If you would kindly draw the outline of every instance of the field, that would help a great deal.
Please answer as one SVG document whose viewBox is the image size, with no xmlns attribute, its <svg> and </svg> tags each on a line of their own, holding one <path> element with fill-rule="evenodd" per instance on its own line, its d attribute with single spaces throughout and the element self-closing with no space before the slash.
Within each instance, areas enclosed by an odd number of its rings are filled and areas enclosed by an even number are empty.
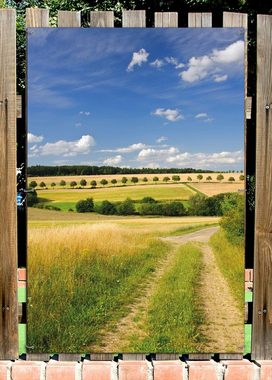
<svg viewBox="0 0 272 380">
<path fill-rule="evenodd" d="M 56 183 L 55 188 L 61 187 L 59 184 L 62 179 L 66 182 L 66 187 L 70 187 L 70 182 L 75 181 L 79 184 L 81 179 L 85 179 L 87 182 L 87 186 L 91 187 L 90 186 L 90 181 L 95 180 L 98 186 L 103 187 L 100 184 L 101 179 L 106 179 L 112 187 L 112 185 L 110 182 L 112 179 L 116 179 L 118 185 L 122 184 L 121 179 L 125 176 L 128 180 L 127 185 L 132 185 L 131 181 L 130 181 L 132 177 L 139 177 L 139 184 L 147 184 L 141 180 L 145 177 L 148 179 L 148 183 L 153 182 L 154 176 L 159 178 L 159 182 L 163 182 L 163 177 L 169 177 L 170 179 L 169 183 L 175 183 L 172 179 L 172 175 L 178 175 L 180 178 L 180 182 L 188 182 L 187 178 L 191 176 L 192 182 L 200 182 L 197 178 L 198 173 L 182 173 L 180 174 L 167 173 L 163 174 L 136 174 L 126 175 L 122 174 L 110 175 L 102 175 L 84 176 L 86 175 L 78 176 L 67 176 L 33 177 L 28 177 L 28 184 L 32 181 L 36 181 L 39 185 L 43 181 L 49 189 L 52 182 Z M 227 182 L 228 178 L 231 176 L 235 178 L 235 182 L 244 182 L 239 180 L 241 173 L 223 173 L 225 179 L 221 182 Z M 204 182 L 209 175 L 212 179 L 211 181 L 216 181 L 216 176 L 221 173 L 201 173 L 203 176 L 202 182 L 203 180 Z"/>
<path fill-rule="evenodd" d="M 36 352 L 214 352 L 220 346 L 215 336 L 213 344 L 209 343 L 209 338 L 203 329 L 204 324 L 211 324 L 204 308 L 213 309 L 213 300 L 207 307 L 201 293 L 200 283 L 209 283 L 215 276 L 213 272 L 206 276 L 202 269 L 206 259 L 205 248 L 211 235 L 218 230 L 219 217 L 207 216 L 176 216 L 104 215 L 94 212 L 80 213 L 67 211 L 69 207 L 74 207 L 77 201 L 91 197 L 98 203 L 106 199 L 113 202 L 123 201 L 128 197 L 137 202 L 147 196 L 159 201 L 178 201 L 186 203 L 191 196 L 198 193 L 191 188 L 197 184 L 188 185 L 180 183 L 159 184 L 153 184 L 103 187 L 94 189 L 68 189 L 38 190 L 38 196 L 43 202 L 60 207 L 61 211 L 48 210 L 30 207 L 28 211 L 28 271 L 29 275 L 28 290 L 28 346 L 34 346 Z M 236 274 L 236 281 L 223 287 L 222 293 L 226 293 L 236 306 L 239 314 L 242 308 L 240 285 Z M 230 328 L 230 334 L 226 338 L 230 351 L 237 352 L 241 344 L 241 335 L 232 333 Z M 218 257 L 218 266 L 227 280 L 236 271 L 233 267 L 224 273 L 224 258 Z M 216 257 L 220 256 L 220 243 L 217 239 L 214 249 Z M 220 308 L 218 320 L 221 324 L 225 317 L 225 310 Z M 222 253 L 231 261 L 231 248 Z M 212 185 L 221 189 L 231 185 L 218 183 Z M 207 297 L 219 297 L 219 303 L 224 294 L 215 295 L 212 291 Z M 240 272 L 243 268 L 243 261 L 237 261 Z"/>
<path fill-rule="evenodd" d="M 234 182 L 210 183 L 204 182 L 194 183 L 190 185 L 193 188 L 208 196 L 211 196 L 216 195 L 222 193 L 232 192 L 236 192 L 240 191 L 243 192 L 244 188 L 244 184 L 243 180 L 238 182 Z"/>
</svg>

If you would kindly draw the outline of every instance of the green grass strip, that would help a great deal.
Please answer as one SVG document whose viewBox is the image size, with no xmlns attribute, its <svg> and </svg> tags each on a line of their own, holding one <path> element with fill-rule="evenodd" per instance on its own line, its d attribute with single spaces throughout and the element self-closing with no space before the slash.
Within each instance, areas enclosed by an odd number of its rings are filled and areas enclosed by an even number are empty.
<svg viewBox="0 0 272 380">
<path fill-rule="evenodd" d="M 157 289 L 151 301 L 148 312 L 148 320 L 146 328 L 147 336 L 143 341 L 137 341 L 137 337 L 131 337 L 133 344 L 133 351 L 146 352 L 169 352 L 184 353 L 201 351 L 202 344 L 204 343 L 204 338 L 200 332 L 199 327 L 203 322 L 203 316 L 199 309 L 197 296 L 199 284 L 199 278 L 202 266 L 202 253 L 200 249 L 192 244 L 186 244 L 178 249 L 172 265 L 164 276 L 163 275 L 158 284 Z"/>
<path fill-rule="evenodd" d="M 243 312 L 245 295 L 244 292 L 244 248 L 241 246 L 234 245 L 230 243 L 227 239 L 223 230 L 221 229 L 215 234 L 211 237 L 210 242 L 219 268 L 221 272 L 227 281 L 227 282 L 235 300 L 236 300 L 239 307 Z"/>
</svg>

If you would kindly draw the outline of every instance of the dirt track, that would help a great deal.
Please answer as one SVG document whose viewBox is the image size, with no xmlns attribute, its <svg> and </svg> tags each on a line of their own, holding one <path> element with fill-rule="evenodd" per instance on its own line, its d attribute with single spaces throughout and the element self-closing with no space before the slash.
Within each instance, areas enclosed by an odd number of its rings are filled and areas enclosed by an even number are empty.
<svg viewBox="0 0 272 380">
<path fill-rule="evenodd" d="M 129 346 L 129 337 L 134 335 L 140 338 L 145 338 L 144 325 L 146 318 L 146 312 L 149 302 L 153 295 L 158 281 L 167 270 L 171 264 L 173 258 L 176 254 L 179 246 L 190 242 L 201 243 L 200 246 L 203 252 L 203 268 L 202 275 L 200 279 L 201 287 L 200 292 L 197 296 L 200 301 L 200 306 L 205 316 L 205 322 L 201 328 L 202 333 L 206 339 L 206 343 L 202 352 L 243 352 L 243 318 L 242 313 L 238 310 L 227 283 L 220 271 L 216 263 L 214 255 L 208 244 L 210 237 L 218 231 L 219 227 L 209 227 L 198 231 L 179 236 L 165 237 L 161 239 L 173 244 L 173 248 L 169 253 L 167 257 L 160 262 L 157 269 L 146 285 L 143 293 L 134 302 L 130 307 L 128 314 L 120 320 L 114 331 L 108 331 L 105 328 L 101 344 L 97 347 L 91 347 L 90 350 L 98 352 L 124 352 Z"/>
</svg>

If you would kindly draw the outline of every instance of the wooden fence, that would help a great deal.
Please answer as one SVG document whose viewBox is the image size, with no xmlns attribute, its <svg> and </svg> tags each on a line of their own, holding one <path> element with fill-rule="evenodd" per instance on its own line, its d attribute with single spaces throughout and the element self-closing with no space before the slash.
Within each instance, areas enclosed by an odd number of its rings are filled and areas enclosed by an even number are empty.
<svg viewBox="0 0 272 380">
<path fill-rule="evenodd" d="M 13 359 L 18 357 L 18 342 L 17 267 L 16 180 L 16 117 L 20 117 L 21 113 L 20 106 L 21 98 L 16 96 L 16 11 L 12 9 L 0 9 L 0 16 L 0 166 L 0 213 L 1 217 L 0 242 L 0 291 L 1 303 L 0 330 L 0 359 Z M 256 217 L 254 259 L 254 295 L 252 341 L 252 358 L 257 359 L 272 359 L 272 353 L 272 174 L 272 65 L 271 61 L 272 49 L 272 15 L 258 15 L 257 22 L 257 100 L 256 104 L 257 112 L 256 190 Z M 247 96 L 247 78 L 248 74 L 247 59 L 247 32 L 248 18 L 247 14 L 223 12 L 223 27 L 243 27 L 245 32 L 245 122 L 251 119 L 252 98 Z M 26 10 L 26 27 L 49 27 L 49 9 L 30 8 Z M 146 15 L 144 10 L 138 10 L 134 11 L 124 10 L 122 16 L 122 27 L 146 27 Z M 91 11 L 90 16 L 90 27 L 114 27 L 114 13 L 110 11 Z M 77 11 L 58 11 L 58 27 L 81 27 L 81 13 Z M 172 12 L 159 12 L 154 15 L 154 27 L 178 27 L 178 13 Z M 188 27 L 212 27 L 212 13 L 188 13 Z"/>
</svg>

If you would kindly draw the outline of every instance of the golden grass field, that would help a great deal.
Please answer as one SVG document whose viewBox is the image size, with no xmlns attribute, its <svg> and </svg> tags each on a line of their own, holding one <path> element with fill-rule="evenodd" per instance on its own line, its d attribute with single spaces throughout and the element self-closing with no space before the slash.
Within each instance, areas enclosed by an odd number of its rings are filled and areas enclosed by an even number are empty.
<svg viewBox="0 0 272 380">
<path fill-rule="evenodd" d="M 50 187 L 51 183 L 54 182 L 56 183 L 56 188 L 59 187 L 59 183 L 62 179 L 67 183 L 66 187 L 69 187 L 70 181 L 76 181 L 79 186 L 80 179 L 85 179 L 87 182 L 87 186 L 90 186 L 90 181 L 94 180 L 97 181 L 98 186 L 102 186 L 98 183 L 103 179 L 108 180 L 110 186 L 111 179 L 116 179 L 119 184 L 123 177 L 129 178 L 127 184 L 131 184 L 130 179 L 133 177 L 139 177 L 139 183 L 145 183 L 141 181 L 145 176 L 149 182 L 153 180 L 154 177 L 158 177 L 161 183 L 164 177 L 169 177 L 172 183 L 172 175 L 180 175 L 180 182 L 187 182 L 187 178 L 190 177 L 192 178 L 192 182 L 198 182 L 197 173 L 184 173 L 180 174 L 176 173 L 168 173 L 164 174 L 136 174 L 126 175 L 122 174 L 110 175 L 98 175 L 88 176 L 84 175 L 80 176 L 66 176 L 32 177 L 28 177 L 28 182 L 36 181 L 39 185 L 42 181 L 46 183 L 47 187 Z M 223 173 L 224 177 L 223 182 L 227 182 L 228 178 L 231 176 L 235 178 L 235 181 L 239 181 L 240 173 Z M 208 176 L 211 176 L 213 181 L 216 181 L 216 176 L 221 173 L 200 173 L 204 176 L 202 181 L 205 181 Z"/>
<path fill-rule="evenodd" d="M 170 233 L 182 227 L 191 227 L 198 226 L 203 224 L 207 225 L 211 224 L 218 223 L 220 219 L 219 217 L 194 216 L 174 217 L 152 217 L 130 216 L 103 215 L 92 213 L 83 213 L 63 212 L 33 208 L 28 208 L 28 222 L 29 230 L 40 228 L 48 228 L 61 226 L 86 225 L 105 225 L 107 223 L 113 223 L 120 226 L 123 226 L 128 229 L 138 230 L 142 232 L 165 233 Z"/>
<path fill-rule="evenodd" d="M 238 181 L 240 182 L 235 182 L 209 183 L 205 182 L 194 183 L 190 185 L 192 187 L 208 196 L 211 196 L 216 195 L 222 193 L 244 191 L 244 181 Z"/>
</svg>

